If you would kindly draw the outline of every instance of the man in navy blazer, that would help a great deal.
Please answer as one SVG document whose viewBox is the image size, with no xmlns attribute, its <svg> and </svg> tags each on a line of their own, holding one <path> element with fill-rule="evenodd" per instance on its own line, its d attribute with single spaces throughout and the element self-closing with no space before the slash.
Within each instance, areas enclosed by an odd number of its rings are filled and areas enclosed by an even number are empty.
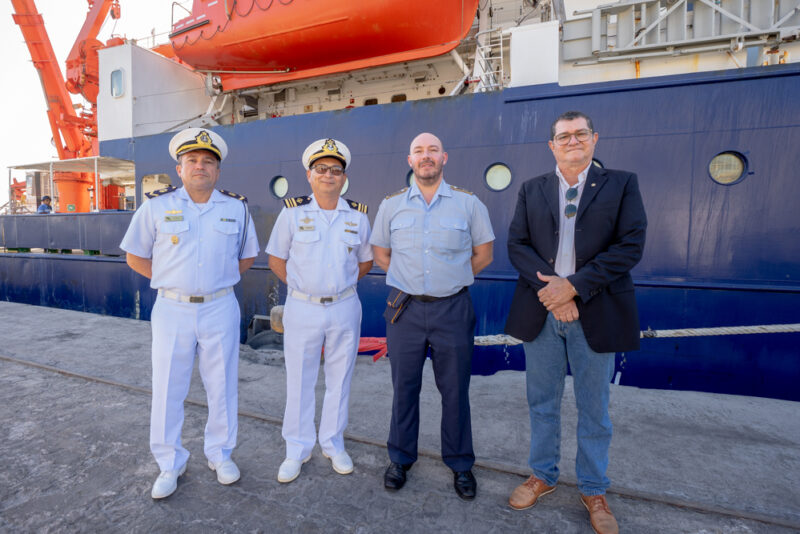
<svg viewBox="0 0 800 534">
<path fill-rule="evenodd" d="M 606 476 L 612 428 L 608 412 L 609 384 L 613 374 L 615 352 L 639 349 L 639 324 L 633 283 L 630 271 L 642 257 L 647 221 L 635 173 L 602 169 L 592 163 L 598 136 L 588 115 L 573 111 L 560 115 L 552 125 L 549 145 L 556 160 L 556 170 L 529 180 L 521 186 L 514 216 L 509 229 L 508 250 L 511 263 L 520 273 L 504 332 L 522 340 L 526 358 L 526 380 L 531 423 L 531 444 L 529 462 L 534 474 L 511 494 L 509 506 L 519 510 L 533 506 L 541 496 L 555 490 L 560 454 L 560 405 L 568 363 L 573 375 L 578 416 L 576 472 L 581 499 L 588 510 L 593 528 L 600 533 L 619 531 L 604 496 L 610 482 Z"/>
</svg>

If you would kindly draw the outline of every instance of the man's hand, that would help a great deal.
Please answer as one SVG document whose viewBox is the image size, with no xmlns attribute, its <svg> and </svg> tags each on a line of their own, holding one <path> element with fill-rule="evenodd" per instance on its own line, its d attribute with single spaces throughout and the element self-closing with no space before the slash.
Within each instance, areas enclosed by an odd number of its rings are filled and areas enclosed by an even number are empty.
<svg viewBox="0 0 800 534">
<path fill-rule="evenodd" d="M 577 295 L 577 291 L 567 279 L 552 275 L 544 275 L 537 271 L 537 275 L 540 280 L 548 284 L 537 292 L 538 298 L 548 311 L 553 311 L 557 308 L 571 301 Z"/>
<path fill-rule="evenodd" d="M 567 303 L 552 310 L 552 312 L 556 320 L 563 322 L 571 322 L 577 320 L 579 317 L 579 313 L 574 299 L 567 302 Z"/>
</svg>

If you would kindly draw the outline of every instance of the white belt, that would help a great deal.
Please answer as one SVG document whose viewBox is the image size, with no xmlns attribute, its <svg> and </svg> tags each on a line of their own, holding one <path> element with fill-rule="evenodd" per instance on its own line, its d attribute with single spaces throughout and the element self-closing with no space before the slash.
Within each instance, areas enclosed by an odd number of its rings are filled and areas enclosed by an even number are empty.
<svg viewBox="0 0 800 534">
<path fill-rule="evenodd" d="M 181 302 L 190 303 L 202 303 L 211 301 L 222 297 L 233 291 L 233 287 L 229 287 L 211 294 L 199 296 L 182 295 L 182 294 L 172 291 L 164 289 L 159 289 L 158 294 L 165 298 Z"/>
<path fill-rule="evenodd" d="M 288 294 L 293 298 L 319 304 L 331 303 L 345 298 L 355 294 L 355 289 L 351 286 L 340 293 L 336 295 L 319 297 L 306 294 L 291 288 L 288 289 Z"/>
</svg>

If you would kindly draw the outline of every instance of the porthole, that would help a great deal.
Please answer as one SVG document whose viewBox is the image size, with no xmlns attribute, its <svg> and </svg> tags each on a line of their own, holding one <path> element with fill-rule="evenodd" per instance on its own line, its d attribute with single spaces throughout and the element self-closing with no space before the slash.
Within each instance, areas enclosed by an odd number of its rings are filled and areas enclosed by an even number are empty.
<svg viewBox="0 0 800 534">
<path fill-rule="evenodd" d="M 603 163 L 600 160 L 592 158 L 592 164 L 596 167 L 601 169 L 605 168 L 604 167 Z"/>
<path fill-rule="evenodd" d="M 708 168 L 709 174 L 712 180 L 722 185 L 732 185 L 742 180 L 747 172 L 747 160 L 743 154 L 733 151 L 728 151 L 717 154 L 710 162 Z"/>
<path fill-rule="evenodd" d="M 413 170 L 409 170 L 406 177 L 406 184 L 409 188 L 410 187 L 414 184 L 413 179 L 414 175 Z"/>
<path fill-rule="evenodd" d="M 349 187 L 349 179 L 346 178 L 344 182 L 343 186 L 341 190 L 340 195 L 343 195 L 348 191 Z"/>
<path fill-rule="evenodd" d="M 269 188 L 271 192 L 276 198 L 281 199 L 287 195 L 289 187 L 289 182 L 285 177 L 281 176 L 275 176 L 270 182 Z"/>
<path fill-rule="evenodd" d="M 492 191 L 501 191 L 507 188 L 510 184 L 512 180 L 512 174 L 510 168 L 506 165 L 502 163 L 494 163 L 487 168 L 484 174 L 486 184 Z"/>
</svg>

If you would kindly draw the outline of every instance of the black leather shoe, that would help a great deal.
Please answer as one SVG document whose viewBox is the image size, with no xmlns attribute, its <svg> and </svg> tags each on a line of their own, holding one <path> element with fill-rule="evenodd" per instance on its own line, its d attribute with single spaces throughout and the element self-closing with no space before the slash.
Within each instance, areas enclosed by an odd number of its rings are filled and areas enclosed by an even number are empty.
<svg viewBox="0 0 800 534">
<path fill-rule="evenodd" d="M 391 462 L 384 474 L 384 487 L 388 490 L 396 491 L 402 488 L 406 481 L 406 472 L 411 468 L 412 464 L 402 464 Z"/>
<path fill-rule="evenodd" d="M 462 472 L 454 472 L 454 487 L 456 492 L 461 499 L 468 500 L 474 499 L 476 495 L 477 483 L 475 478 L 471 471 L 464 471 Z"/>
</svg>

